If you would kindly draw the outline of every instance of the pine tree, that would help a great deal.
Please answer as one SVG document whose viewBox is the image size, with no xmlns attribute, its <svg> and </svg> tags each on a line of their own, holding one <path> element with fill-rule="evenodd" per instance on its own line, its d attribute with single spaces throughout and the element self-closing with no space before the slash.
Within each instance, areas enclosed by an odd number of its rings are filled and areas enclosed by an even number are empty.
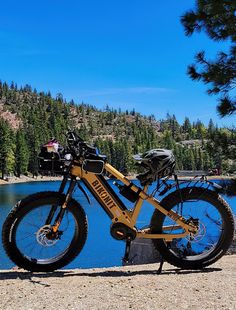
<svg viewBox="0 0 236 310">
<path fill-rule="evenodd" d="M 26 174 L 27 172 L 29 160 L 29 152 L 27 144 L 23 130 L 19 129 L 16 134 L 16 139 L 15 158 L 15 168 L 16 174 L 19 178 L 21 174 Z"/>
<path fill-rule="evenodd" d="M 236 2 L 231 0 L 222 0 L 218 1 L 214 0 L 208 0 L 200 1 L 196 0 L 195 9 L 187 12 L 181 19 L 181 21 L 185 29 L 185 33 L 189 36 L 193 34 L 194 32 L 205 31 L 210 38 L 215 41 L 223 41 L 227 40 L 231 42 L 231 45 L 228 52 L 219 52 L 215 60 L 207 60 L 204 51 L 199 52 L 195 57 L 196 63 L 188 67 L 188 75 L 194 80 L 203 82 L 210 85 L 208 92 L 210 94 L 217 94 L 221 95 L 217 109 L 221 116 L 224 116 L 236 113 L 236 98 L 233 92 L 236 84 L 236 13 Z"/>
<path fill-rule="evenodd" d="M 1 178 L 3 179 L 4 177 L 7 173 L 12 172 L 14 163 L 13 152 L 13 143 L 14 135 L 8 123 L 4 120 L 0 118 L 0 164 Z"/>
</svg>

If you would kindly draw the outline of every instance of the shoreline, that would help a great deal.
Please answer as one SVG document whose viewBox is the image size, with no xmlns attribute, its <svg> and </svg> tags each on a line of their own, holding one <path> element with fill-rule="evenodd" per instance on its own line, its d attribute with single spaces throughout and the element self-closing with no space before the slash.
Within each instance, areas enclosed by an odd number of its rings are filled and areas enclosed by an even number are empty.
<svg viewBox="0 0 236 310">
<path fill-rule="evenodd" d="M 9 180 L 6 180 L 0 179 L 0 186 L 2 185 L 6 185 L 22 183 L 35 182 L 57 181 L 61 181 L 62 180 L 62 176 L 43 176 L 39 175 L 39 176 L 33 178 L 33 177 L 24 176 L 18 177 L 10 177 Z M 234 176 L 226 176 L 222 175 L 222 176 L 217 175 L 215 176 L 206 176 L 208 180 L 228 180 L 236 177 Z M 178 176 L 179 180 L 184 179 L 190 179 L 194 177 L 195 176 Z M 136 175 L 130 175 L 126 177 L 131 181 L 133 180 L 137 180 Z"/>
<path fill-rule="evenodd" d="M 6 180 L 0 179 L 0 186 L 2 185 L 6 185 L 22 183 L 35 182 L 55 181 L 59 181 L 62 180 L 62 176 L 58 176 L 54 177 L 50 176 L 41 176 L 33 177 L 23 176 L 21 177 L 11 177 L 8 181 Z"/>
</svg>

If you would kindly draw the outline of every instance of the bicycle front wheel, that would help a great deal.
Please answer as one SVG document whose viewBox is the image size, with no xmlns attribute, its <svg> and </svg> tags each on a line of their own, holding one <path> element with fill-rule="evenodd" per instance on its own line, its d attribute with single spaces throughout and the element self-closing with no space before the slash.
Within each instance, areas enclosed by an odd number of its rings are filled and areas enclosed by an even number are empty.
<svg viewBox="0 0 236 310">
<path fill-rule="evenodd" d="M 56 234 L 52 230 L 52 226 L 60 209 L 62 204 L 65 200 L 65 196 L 54 192 L 42 192 L 28 196 L 17 204 L 12 210 L 6 219 L 4 224 L 2 237 L 5 250 L 11 260 L 20 267 L 30 271 L 52 271 L 63 267 L 72 261 L 79 253 L 83 247 L 87 237 L 87 220 L 83 209 L 75 200 L 71 200 L 68 204 L 62 221 Z M 51 223 L 47 222 L 50 213 Z"/>
<path fill-rule="evenodd" d="M 232 213 L 228 205 L 221 196 L 214 192 L 204 188 L 191 187 L 178 190 L 170 194 L 162 200 L 160 204 L 167 210 L 173 210 L 190 222 L 195 223 L 198 227 L 198 232 L 195 234 L 189 234 L 183 238 L 179 238 L 173 239 L 170 243 L 162 239 L 153 239 L 154 245 L 166 261 L 175 266 L 185 269 L 201 269 L 215 262 L 225 254 L 231 244 L 234 234 L 234 221 Z M 152 233 L 177 234 L 185 231 L 168 217 L 159 211 L 155 209 L 151 221 L 151 227 Z"/>
</svg>

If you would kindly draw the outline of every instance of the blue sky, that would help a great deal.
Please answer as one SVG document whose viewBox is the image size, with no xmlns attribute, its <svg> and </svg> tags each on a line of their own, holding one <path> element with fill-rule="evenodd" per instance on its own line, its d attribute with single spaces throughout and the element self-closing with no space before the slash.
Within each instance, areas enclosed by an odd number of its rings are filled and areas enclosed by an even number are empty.
<svg viewBox="0 0 236 310">
<path fill-rule="evenodd" d="M 186 75 L 187 65 L 192 63 L 195 53 L 200 50 L 205 49 L 210 57 L 214 57 L 217 51 L 228 48 L 227 43 L 214 43 L 204 34 L 197 34 L 189 38 L 184 35 L 184 30 L 180 22 L 180 17 L 187 10 L 193 7 L 195 1 L 189 0 L 178 1 L 174 0 L 161 1 L 157 0 L 112 0 L 92 0 L 80 1 L 65 0 L 17 1 L 1 2 L 0 21 L 0 80 L 9 82 L 13 81 L 20 85 L 28 84 L 40 91 L 50 91 L 54 95 L 61 92 L 67 100 L 74 99 L 77 103 L 85 102 L 103 108 L 107 105 L 124 110 L 133 108 L 137 111 L 146 114 L 154 114 L 157 119 L 164 118 L 167 113 L 174 114 L 181 123 L 186 115 L 193 121 L 199 119 L 208 124 L 210 117 L 221 126 L 229 126 L 235 124 L 236 117 L 218 118 L 216 111 L 216 103 L 217 97 L 209 97 L 206 93 L 206 86 L 193 81 Z"/>
</svg>

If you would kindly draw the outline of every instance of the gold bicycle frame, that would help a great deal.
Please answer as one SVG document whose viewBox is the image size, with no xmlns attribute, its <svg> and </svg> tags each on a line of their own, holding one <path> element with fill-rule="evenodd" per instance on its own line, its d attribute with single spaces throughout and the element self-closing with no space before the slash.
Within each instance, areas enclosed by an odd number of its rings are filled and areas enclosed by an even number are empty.
<svg viewBox="0 0 236 310">
<path fill-rule="evenodd" d="M 106 212 L 110 217 L 113 223 L 122 223 L 132 229 L 136 230 L 135 225 L 144 200 L 151 204 L 155 208 L 176 222 L 176 225 L 162 227 L 164 231 L 169 229 L 174 230 L 183 228 L 185 232 L 177 234 L 171 233 L 154 234 L 150 232 L 150 228 L 147 229 L 137 230 L 136 238 L 163 239 L 170 241 L 176 238 L 182 238 L 191 233 L 196 233 L 198 228 L 191 224 L 187 224 L 184 218 L 172 210 L 168 211 L 160 205 L 160 202 L 152 196 L 148 194 L 148 187 L 147 185 L 142 189 L 134 184 L 121 173 L 108 163 L 104 163 L 104 170 L 111 175 L 120 181 L 125 185 L 129 186 L 134 193 L 138 193 L 138 198 L 132 210 L 127 210 L 117 195 L 113 191 L 104 177 L 100 175 L 88 172 L 83 170 L 80 163 L 75 161 L 71 169 L 70 174 L 75 177 L 79 177 L 85 184 Z"/>
</svg>

